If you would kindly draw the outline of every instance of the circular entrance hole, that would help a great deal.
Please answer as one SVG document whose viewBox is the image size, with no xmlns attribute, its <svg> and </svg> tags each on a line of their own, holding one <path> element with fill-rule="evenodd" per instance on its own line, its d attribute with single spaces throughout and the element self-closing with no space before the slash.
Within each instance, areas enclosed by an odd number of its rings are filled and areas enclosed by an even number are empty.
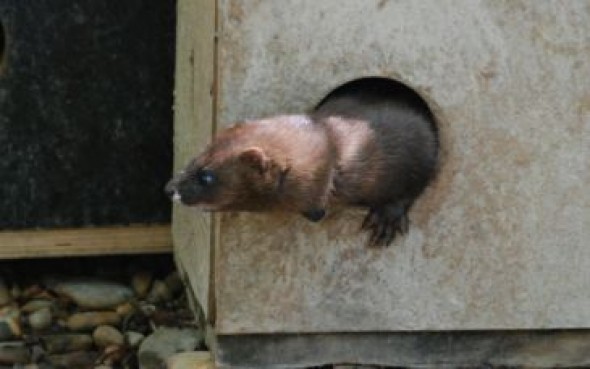
<svg viewBox="0 0 590 369">
<path fill-rule="evenodd" d="M 426 120 L 436 139 L 437 151 L 439 150 L 439 139 L 438 128 L 435 116 L 427 103 L 416 91 L 404 84 L 392 79 L 381 77 L 365 77 L 350 81 L 334 89 L 315 106 L 313 110 L 317 112 L 327 111 L 350 117 L 364 118 L 367 114 L 370 118 L 373 109 L 387 107 L 385 111 L 389 110 L 393 112 L 397 109 L 412 111 Z"/>
<path fill-rule="evenodd" d="M 316 105 L 315 110 L 325 107 L 327 103 L 334 104 L 335 101 L 350 100 L 355 100 L 368 106 L 372 104 L 390 104 L 394 106 L 406 107 L 418 113 L 427 119 L 430 123 L 434 131 L 438 133 L 438 129 L 434 115 L 429 107 L 427 102 L 416 92 L 413 89 L 402 83 L 392 79 L 381 77 L 367 77 L 353 80 L 342 85 L 333 90 Z M 355 110 L 357 106 L 353 104 L 342 104 L 337 108 L 342 110 L 342 113 L 357 114 Z"/>
</svg>

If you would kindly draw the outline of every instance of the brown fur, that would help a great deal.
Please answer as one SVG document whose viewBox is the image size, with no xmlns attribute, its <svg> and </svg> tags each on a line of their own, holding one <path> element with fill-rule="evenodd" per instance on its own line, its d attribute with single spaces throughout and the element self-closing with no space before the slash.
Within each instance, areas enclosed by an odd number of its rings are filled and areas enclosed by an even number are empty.
<svg viewBox="0 0 590 369">
<path fill-rule="evenodd" d="M 415 199 L 422 191 L 434 174 L 437 155 L 436 134 L 431 117 L 413 107 L 385 98 L 380 94 L 359 96 L 337 96 L 323 104 L 311 115 L 280 116 L 251 122 L 237 124 L 221 132 L 205 150 L 191 162 L 185 171 L 168 184 L 167 191 L 170 195 L 177 193 L 183 203 L 218 211 L 265 211 L 284 210 L 302 213 L 311 220 L 317 221 L 323 217 L 324 210 L 335 204 L 369 207 L 369 212 L 362 226 L 372 232 L 371 245 L 388 245 L 398 233 L 404 233 L 408 227 L 407 213 Z M 204 170 L 209 177 L 202 178 Z M 215 183 L 203 185 L 210 180 Z"/>
<path fill-rule="evenodd" d="M 256 211 L 281 210 L 304 212 L 312 208 L 326 206 L 326 193 L 329 185 L 330 173 L 334 161 L 333 150 L 323 127 L 312 123 L 307 116 L 280 116 L 268 119 L 252 122 L 239 123 L 221 132 L 200 156 L 194 159 L 182 175 L 172 180 L 168 187 L 169 192 L 179 190 L 183 184 L 190 183 L 192 175 L 200 168 L 212 169 L 219 177 L 219 185 L 211 195 L 204 195 L 184 201 L 188 205 L 201 205 L 210 210 Z M 258 165 L 262 154 L 264 165 Z M 305 155 L 301 155 L 301 150 L 305 150 Z"/>
</svg>

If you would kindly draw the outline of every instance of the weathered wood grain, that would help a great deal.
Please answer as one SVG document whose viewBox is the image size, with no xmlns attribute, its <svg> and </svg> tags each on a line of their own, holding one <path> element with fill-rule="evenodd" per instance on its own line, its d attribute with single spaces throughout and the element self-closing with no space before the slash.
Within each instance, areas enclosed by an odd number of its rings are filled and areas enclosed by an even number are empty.
<svg viewBox="0 0 590 369">
<path fill-rule="evenodd" d="M 160 253 L 172 252 L 172 237 L 169 225 L 162 225 L 146 226 L 138 225 L 126 227 L 106 227 L 46 230 L 0 231 L 0 259 L 10 259 L 52 257 L 103 255 Z"/>
</svg>

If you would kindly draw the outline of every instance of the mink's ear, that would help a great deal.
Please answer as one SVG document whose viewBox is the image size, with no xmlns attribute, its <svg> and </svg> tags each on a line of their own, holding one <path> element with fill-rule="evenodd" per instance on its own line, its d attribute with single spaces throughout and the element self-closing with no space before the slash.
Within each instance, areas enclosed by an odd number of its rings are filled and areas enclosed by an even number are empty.
<svg viewBox="0 0 590 369">
<path fill-rule="evenodd" d="M 240 161 L 250 167 L 257 170 L 261 173 L 267 171 L 270 166 L 270 159 L 262 149 L 258 147 L 252 147 L 243 151 L 239 156 Z"/>
</svg>

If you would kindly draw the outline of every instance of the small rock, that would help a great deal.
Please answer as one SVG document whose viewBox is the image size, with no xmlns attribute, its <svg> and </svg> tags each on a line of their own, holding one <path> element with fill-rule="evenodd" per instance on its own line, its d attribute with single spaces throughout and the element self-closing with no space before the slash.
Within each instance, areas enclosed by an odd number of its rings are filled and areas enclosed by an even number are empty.
<svg viewBox="0 0 590 369">
<path fill-rule="evenodd" d="M 13 300 L 17 300 L 22 296 L 22 292 L 23 292 L 21 288 L 18 284 L 14 283 L 12 287 L 10 292 Z"/>
<path fill-rule="evenodd" d="M 115 326 L 119 324 L 121 318 L 116 312 L 106 311 L 100 312 L 87 312 L 77 313 L 70 316 L 65 325 L 71 330 L 76 331 L 81 331 L 93 329 L 101 325 L 110 325 Z"/>
<path fill-rule="evenodd" d="M 150 316 L 154 314 L 158 309 L 156 306 L 150 303 L 144 302 L 140 302 L 139 307 L 140 310 L 142 314 L 149 317 Z"/>
<path fill-rule="evenodd" d="M 44 307 L 34 312 L 29 315 L 28 320 L 29 324 L 33 331 L 41 331 L 46 329 L 51 326 L 52 320 L 52 315 L 50 307 Z"/>
<path fill-rule="evenodd" d="M 214 361 L 210 352 L 206 351 L 197 351 L 193 352 L 188 352 L 175 354 L 168 358 L 166 362 L 167 364 L 166 369 L 215 369 L 215 365 Z"/>
<path fill-rule="evenodd" d="M 139 369 L 161 369 L 165 368 L 165 360 L 160 357 L 157 353 L 151 351 L 147 351 L 138 356 L 138 361 Z"/>
<path fill-rule="evenodd" d="M 93 333 L 93 337 L 95 345 L 100 348 L 105 348 L 105 347 L 114 345 L 121 346 L 125 343 L 125 339 L 122 333 L 117 329 L 111 326 L 107 325 L 101 325 L 96 328 Z"/>
<path fill-rule="evenodd" d="M 174 296 L 181 292 L 184 286 L 179 274 L 176 270 L 167 276 L 164 281 L 172 295 Z"/>
<path fill-rule="evenodd" d="M 47 353 L 52 354 L 61 354 L 78 351 L 84 351 L 89 349 L 93 346 L 94 342 L 91 336 L 87 334 L 62 334 L 58 335 L 50 335 L 41 337 L 41 341 Z"/>
<path fill-rule="evenodd" d="M 131 331 L 127 331 L 124 335 L 125 337 L 125 341 L 127 345 L 133 348 L 137 348 L 145 338 L 146 337 L 142 334 L 138 332 Z"/>
<path fill-rule="evenodd" d="M 152 285 L 152 287 L 146 299 L 152 303 L 159 303 L 171 300 L 173 296 L 171 292 L 166 283 L 160 280 L 155 280 Z"/>
<path fill-rule="evenodd" d="M 35 298 L 35 297 L 44 293 L 44 289 L 39 286 L 40 285 L 35 284 L 26 288 L 22 293 L 21 297 L 27 300 L 30 299 Z"/>
<path fill-rule="evenodd" d="M 143 341 L 138 351 L 138 357 L 140 369 L 150 369 L 164 367 L 166 360 L 171 356 L 176 353 L 192 351 L 201 346 L 205 340 L 202 332 L 198 330 L 189 328 L 175 328 L 161 327 Z"/>
<path fill-rule="evenodd" d="M 120 363 L 124 358 L 127 354 L 127 350 L 124 346 L 118 345 L 112 345 L 106 347 L 103 352 L 102 360 L 102 364 L 111 365 Z"/>
<path fill-rule="evenodd" d="M 133 331 L 141 333 L 145 335 L 152 331 L 152 325 L 149 317 L 139 311 L 127 316 L 123 321 L 120 328 L 124 331 Z"/>
<path fill-rule="evenodd" d="M 27 364 L 18 368 L 25 369 L 50 369 L 50 367 L 46 366 L 41 365 L 43 364 Z"/>
<path fill-rule="evenodd" d="M 117 283 L 105 281 L 89 280 L 81 279 L 59 282 L 53 286 L 53 290 L 59 294 L 67 297 L 75 302 L 79 307 L 87 309 L 108 309 L 113 308 L 133 298 L 133 291 L 127 286 Z"/>
<path fill-rule="evenodd" d="M 54 316 L 54 318 L 64 322 L 68 320 L 72 313 L 63 305 L 61 304 L 56 304 L 52 306 L 52 312 Z"/>
<path fill-rule="evenodd" d="M 0 309 L 0 342 L 10 340 L 14 338 L 20 337 L 22 335 L 22 331 L 20 323 L 20 312 L 18 309 L 11 307 L 7 307 Z"/>
<path fill-rule="evenodd" d="M 185 317 L 177 311 L 176 311 L 161 309 L 155 311 L 150 317 L 151 322 L 156 326 L 183 326 L 182 323 Z"/>
<path fill-rule="evenodd" d="M 31 313 L 44 308 L 50 308 L 54 305 L 54 301 L 45 299 L 35 299 L 29 301 L 21 307 L 21 311 L 24 313 Z"/>
<path fill-rule="evenodd" d="M 99 353 L 94 351 L 78 351 L 69 353 L 57 355 L 47 355 L 47 361 L 55 367 L 61 368 L 74 369 L 83 369 L 92 368 L 94 365 L 94 363 L 99 356 Z"/>
<path fill-rule="evenodd" d="M 122 317 L 128 316 L 136 311 L 136 307 L 131 303 L 128 302 L 118 306 L 115 311 Z"/>
<path fill-rule="evenodd" d="M 149 291 L 152 284 L 153 277 L 152 274 L 146 271 L 142 271 L 135 273 L 132 277 L 131 283 L 135 292 L 136 296 L 140 298 L 145 298 Z"/>
<path fill-rule="evenodd" d="M 12 301 L 12 295 L 4 280 L 0 277 L 0 307 L 10 304 Z"/>
<path fill-rule="evenodd" d="M 40 340 L 36 340 L 37 342 L 31 346 L 30 347 L 31 358 L 31 362 L 35 362 L 35 363 L 40 361 L 44 358 L 46 354 L 46 350 L 42 347 Z"/>
<path fill-rule="evenodd" d="M 113 367 L 109 365 L 106 365 L 102 364 L 104 365 L 99 365 L 94 367 L 94 369 L 113 369 Z"/>
<path fill-rule="evenodd" d="M 50 364 L 43 362 L 35 364 L 28 364 L 22 367 L 22 369 L 56 369 L 55 367 Z"/>
<path fill-rule="evenodd" d="M 6 343 L 0 344 L 0 364 L 23 364 L 30 363 L 31 359 L 29 351 L 25 345 L 19 342 L 14 342 L 10 343 Z"/>
</svg>

